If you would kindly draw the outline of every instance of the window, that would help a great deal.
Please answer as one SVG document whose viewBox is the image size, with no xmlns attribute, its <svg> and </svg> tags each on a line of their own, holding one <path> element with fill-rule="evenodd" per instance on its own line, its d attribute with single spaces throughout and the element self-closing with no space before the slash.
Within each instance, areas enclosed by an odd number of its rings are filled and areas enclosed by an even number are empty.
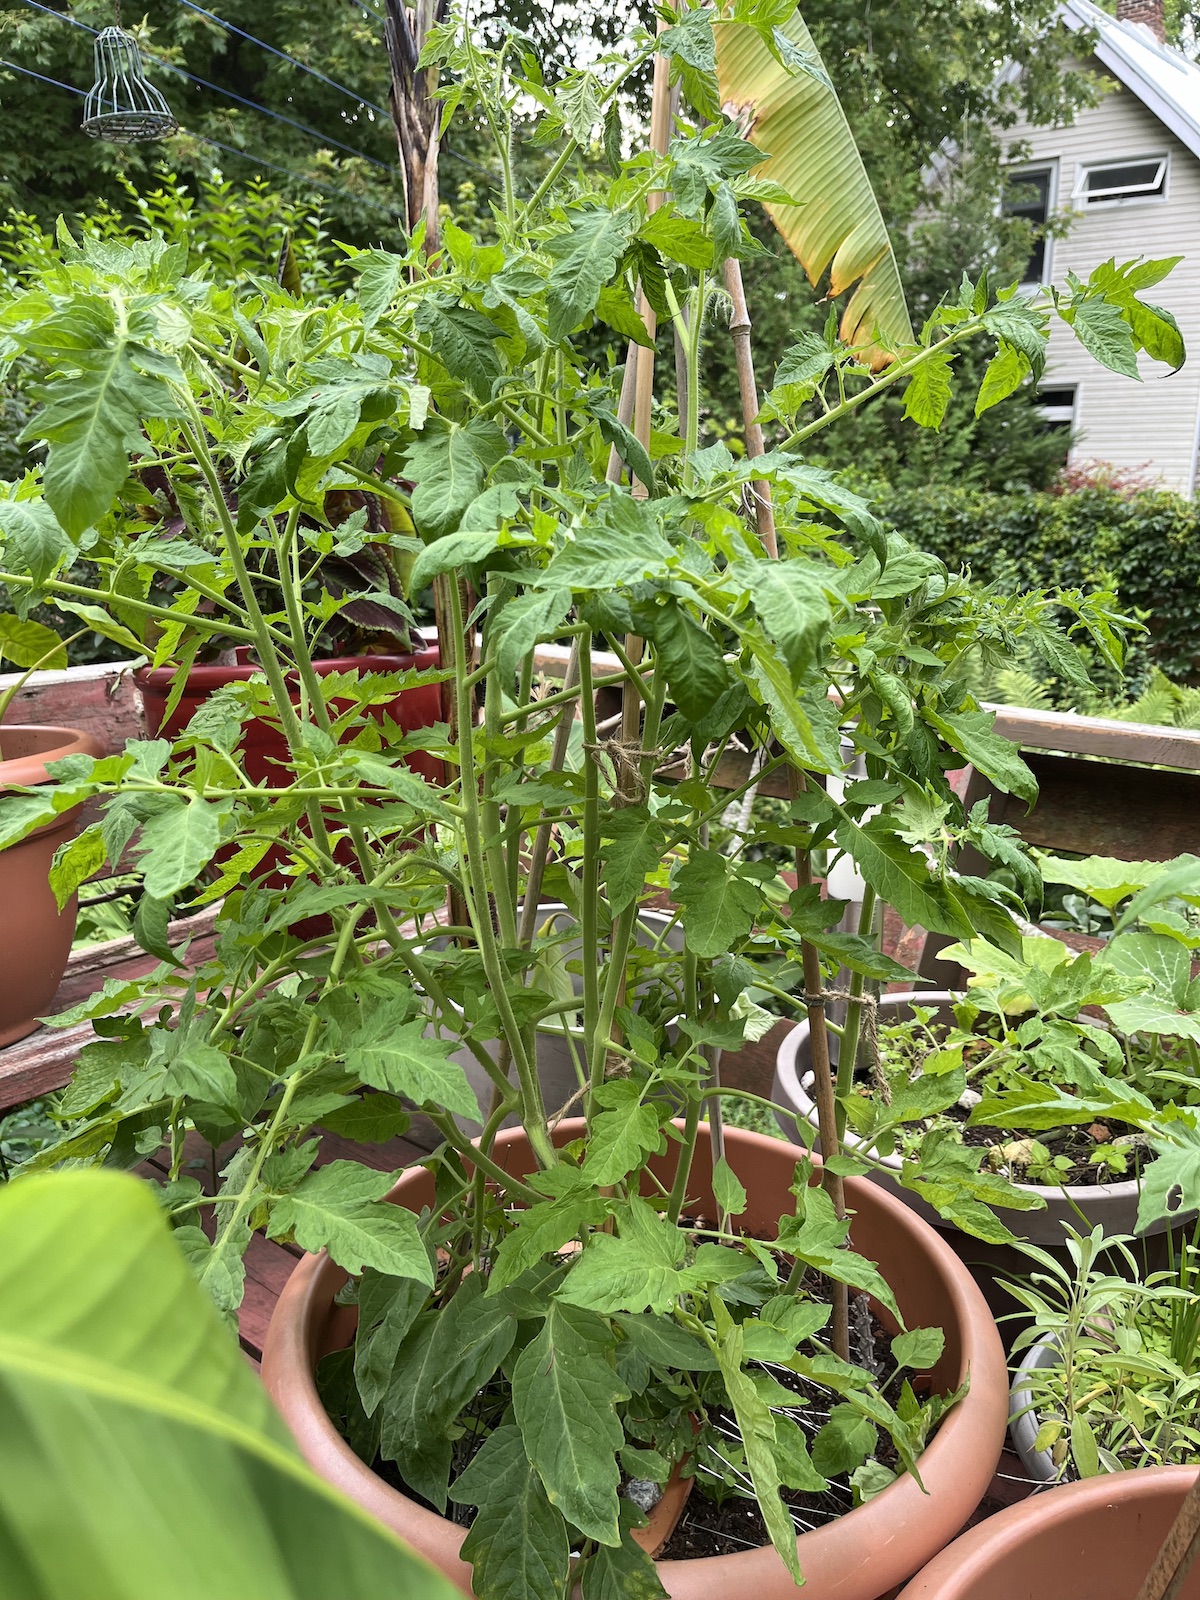
<svg viewBox="0 0 1200 1600">
<path fill-rule="evenodd" d="M 1075 386 L 1042 387 L 1038 394 L 1038 406 L 1047 431 L 1070 431 L 1074 427 L 1077 390 Z"/>
<path fill-rule="evenodd" d="M 1073 198 L 1083 206 L 1111 205 L 1165 198 L 1169 163 L 1167 156 L 1155 156 L 1121 162 L 1080 167 Z"/>
<path fill-rule="evenodd" d="M 1036 231 L 1029 260 L 1021 279 L 1022 283 L 1042 283 L 1048 279 L 1048 243 L 1045 231 L 1051 207 L 1054 171 L 1052 167 L 1020 170 L 1008 176 L 1002 206 L 1003 215 L 1027 220 Z"/>
</svg>

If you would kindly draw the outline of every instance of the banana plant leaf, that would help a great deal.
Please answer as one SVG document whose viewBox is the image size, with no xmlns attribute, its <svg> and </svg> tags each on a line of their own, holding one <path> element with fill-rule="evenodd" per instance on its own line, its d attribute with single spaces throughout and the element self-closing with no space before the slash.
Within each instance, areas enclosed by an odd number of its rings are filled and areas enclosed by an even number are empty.
<svg viewBox="0 0 1200 1600">
<path fill-rule="evenodd" d="M 458 1591 L 378 1524 L 314 1476 L 301 1459 L 250 1366 L 195 1281 L 147 1185 L 115 1173 L 75 1171 L 0 1185 L 0 1594 L 7 1600 L 330 1600 L 461 1600 Z"/>
<path fill-rule="evenodd" d="M 846 295 L 840 322 L 841 338 L 849 344 L 864 346 L 864 356 L 875 368 L 886 364 L 895 348 L 913 343 L 913 335 L 894 251 L 880 210 L 848 122 L 806 25 L 797 11 L 774 31 L 775 54 L 760 29 L 748 22 L 715 21 L 718 84 L 723 109 L 738 123 L 743 135 L 767 155 L 753 175 L 776 182 L 796 204 L 766 201 L 765 209 L 815 287 L 829 273 L 829 295 L 837 300 Z"/>
</svg>

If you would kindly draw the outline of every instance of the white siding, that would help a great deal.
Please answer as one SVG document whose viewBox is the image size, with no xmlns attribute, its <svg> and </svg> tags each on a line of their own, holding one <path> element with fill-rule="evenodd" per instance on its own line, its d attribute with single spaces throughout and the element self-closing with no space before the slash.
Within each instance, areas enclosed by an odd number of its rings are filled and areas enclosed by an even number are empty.
<svg viewBox="0 0 1200 1600">
<path fill-rule="evenodd" d="M 1142 357 L 1142 385 L 1100 368 L 1076 343 L 1069 329 L 1056 325 L 1044 382 L 1047 386 L 1077 384 L 1075 461 L 1100 460 L 1128 468 L 1146 467 L 1169 486 L 1190 494 L 1194 486 L 1200 381 L 1200 161 L 1129 91 L 1111 79 L 1098 106 L 1080 111 L 1073 126 L 1062 128 L 1016 127 L 1011 135 L 1029 148 L 1029 164 L 1056 164 L 1057 209 L 1073 216 L 1069 233 L 1050 244 L 1049 273 L 1060 284 L 1070 269 L 1084 279 L 1094 267 L 1113 256 L 1119 263 L 1137 257 L 1184 256 L 1169 278 L 1146 295 L 1175 314 L 1189 350 L 1189 362 L 1175 375 Z M 1171 158 L 1166 198 L 1073 212 L 1071 198 L 1082 165 L 1113 162 L 1165 153 Z"/>
</svg>

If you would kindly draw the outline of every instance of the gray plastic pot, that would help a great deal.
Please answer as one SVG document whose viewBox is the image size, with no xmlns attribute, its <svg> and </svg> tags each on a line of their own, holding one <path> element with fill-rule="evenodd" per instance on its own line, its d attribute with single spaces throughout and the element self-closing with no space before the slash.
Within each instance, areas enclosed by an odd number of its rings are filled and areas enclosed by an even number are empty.
<svg viewBox="0 0 1200 1600">
<path fill-rule="evenodd" d="M 581 1088 L 580 1070 L 586 1072 L 588 1059 L 581 1028 L 543 1026 L 538 1029 L 536 1051 L 538 1076 L 546 1109 L 552 1115 L 563 1108 Z M 666 947 L 676 952 L 682 949 L 683 931 L 679 923 L 663 912 L 644 910 L 639 913 L 635 934 L 638 944 L 648 947 L 665 934 Z M 451 1059 L 463 1069 L 485 1114 L 492 1096 L 492 1081 L 474 1054 L 464 1046 L 452 1054 Z M 566 906 L 551 903 L 540 908 L 541 922 L 558 921 L 569 926 L 576 919 Z M 473 1138 L 482 1131 L 481 1123 L 457 1114 L 454 1121 Z M 565 945 L 564 960 L 579 960 L 582 943 Z M 572 974 L 575 992 L 582 997 L 582 977 Z M 520 1119 L 513 1114 L 501 1126 L 517 1128 Z M 494 1061 L 497 1057 L 498 1045 L 492 1042 L 487 1048 Z"/>
<path fill-rule="evenodd" d="M 1084 1228 L 1079 1212 L 1087 1219 L 1086 1227 L 1101 1225 L 1107 1234 L 1135 1234 L 1140 1184 L 1136 1178 L 1110 1184 L 1067 1186 L 1065 1190 L 1021 1183 L 1015 1187 L 1044 1199 L 1046 1208 L 1032 1211 L 1006 1210 L 1002 1218 L 1017 1238 L 1044 1247 L 1060 1247 L 1066 1243 L 1065 1227 Z M 812 1079 L 808 1023 L 802 1022 L 782 1040 L 777 1057 L 773 1099 L 790 1107 L 797 1118 L 817 1128 L 817 1109 L 809 1091 Z M 943 1009 L 960 997 L 947 991 L 882 995 L 879 1002 L 880 1022 L 901 1022 L 914 1002 Z M 879 1157 L 880 1166 L 872 1170 L 874 1180 L 892 1185 L 903 1200 L 936 1226 L 953 1228 L 913 1192 L 899 1186 L 900 1157 Z M 1194 1209 L 1182 1209 L 1156 1222 L 1143 1232 L 1148 1236 L 1159 1234 L 1196 1214 Z M 836 1067 L 839 1039 L 830 1034 L 830 1052 Z M 863 1149 L 860 1142 L 848 1131 L 845 1141 L 848 1149 Z M 790 1134 L 786 1121 L 780 1117 L 781 1127 Z"/>
<path fill-rule="evenodd" d="M 1036 1482 L 1047 1483 L 1056 1481 L 1060 1470 L 1055 1467 L 1050 1451 L 1035 1449 L 1036 1437 L 1040 1427 L 1040 1418 L 1032 1407 L 1034 1372 L 1059 1364 L 1060 1360 L 1054 1336 L 1048 1333 L 1029 1347 L 1014 1374 L 1010 1390 L 1010 1412 L 1009 1433 L 1013 1448 L 1020 1459 L 1028 1477 Z"/>
</svg>

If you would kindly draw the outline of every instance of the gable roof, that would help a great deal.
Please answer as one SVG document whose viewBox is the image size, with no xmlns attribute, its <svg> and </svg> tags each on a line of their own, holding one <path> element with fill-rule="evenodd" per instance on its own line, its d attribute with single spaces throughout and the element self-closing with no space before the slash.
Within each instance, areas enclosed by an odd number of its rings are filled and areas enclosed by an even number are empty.
<svg viewBox="0 0 1200 1600">
<path fill-rule="evenodd" d="M 1140 24 L 1117 20 L 1089 0 L 1065 0 L 1059 15 L 1066 26 L 1074 31 L 1093 29 L 1099 38 L 1093 55 L 1114 77 L 1139 98 L 1156 117 L 1196 156 L 1200 159 L 1200 66 L 1180 52 L 1160 44 L 1148 28 Z"/>
</svg>

